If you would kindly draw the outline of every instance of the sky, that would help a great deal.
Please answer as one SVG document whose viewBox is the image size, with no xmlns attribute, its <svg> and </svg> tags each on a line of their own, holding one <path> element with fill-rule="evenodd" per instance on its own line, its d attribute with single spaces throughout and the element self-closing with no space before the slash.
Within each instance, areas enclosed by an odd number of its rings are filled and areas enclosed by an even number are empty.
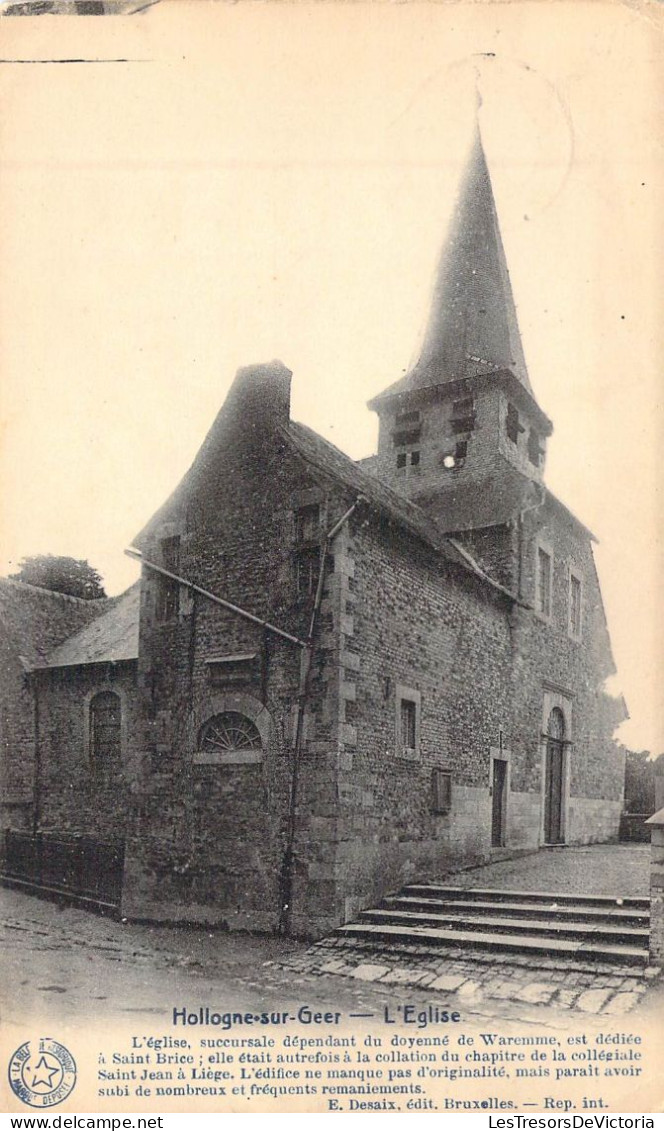
<svg viewBox="0 0 664 1131">
<path fill-rule="evenodd" d="M 532 387 L 555 429 L 548 448 L 546 483 L 597 535 L 596 555 L 618 672 L 611 689 L 624 693 L 631 717 L 619 734 L 631 747 L 664 750 L 661 641 L 662 503 L 657 462 L 663 428 L 661 368 L 662 151 L 662 11 L 618 3 L 246 3 L 167 0 L 130 19 L 41 18 L 0 21 L 2 58 L 98 60 L 57 66 L 32 62 L 0 67 L 0 255 L 0 573 L 10 573 L 25 555 L 47 552 L 88 559 L 103 575 L 110 595 L 133 582 L 137 566 L 122 553 L 190 465 L 239 365 L 280 357 L 293 371 L 292 413 L 357 459 L 375 450 L 377 428 L 365 402 L 407 370 L 421 342 L 435 269 L 472 133 L 476 86 L 482 97 L 480 119 Z"/>
</svg>

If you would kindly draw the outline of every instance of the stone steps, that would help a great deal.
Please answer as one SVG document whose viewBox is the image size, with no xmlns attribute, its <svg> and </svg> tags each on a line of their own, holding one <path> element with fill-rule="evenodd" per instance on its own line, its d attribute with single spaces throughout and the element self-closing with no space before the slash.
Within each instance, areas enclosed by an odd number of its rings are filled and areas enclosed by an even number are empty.
<svg viewBox="0 0 664 1131">
<path fill-rule="evenodd" d="M 383 908 L 365 911 L 360 915 L 361 922 L 390 923 L 397 925 L 433 926 L 442 928 L 490 931 L 496 934 L 513 934 L 516 926 L 521 934 L 528 936 L 553 934 L 557 938 L 588 940 L 589 935 L 600 941 L 648 945 L 649 928 L 595 922 L 591 924 L 565 922 L 539 917 L 535 919 L 521 919 L 488 915 L 474 916 L 451 911 L 438 913 L 430 912 L 417 912 Z"/>
<path fill-rule="evenodd" d="M 538 918 L 545 912 L 550 919 L 562 922 L 602 923 L 608 920 L 628 926 L 649 928 L 649 911 L 616 906 L 608 908 L 600 907 L 580 907 L 573 905 L 564 905 L 554 902 L 543 904 L 495 901 L 490 899 L 468 900 L 452 898 L 444 902 L 445 909 L 461 913 L 488 915 L 507 915 L 524 920 Z M 386 897 L 381 904 L 382 908 L 427 912 L 439 912 L 441 905 L 440 899 L 404 895 Z"/>
<path fill-rule="evenodd" d="M 436 884 L 410 884 L 403 888 L 400 895 L 423 895 L 448 900 L 452 898 L 460 898 L 473 901 L 483 901 L 488 898 L 494 901 L 512 903 L 516 901 L 529 905 L 556 904 L 560 906 L 569 905 L 599 909 L 614 908 L 623 908 L 649 912 L 650 902 L 649 897 L 617 897 L 593 894 L 560 892 L 518 891 L 506 889 L 466 888 Z"/>
<path fill-rule="evenodd" d="M 467 889 L 434 884 L 414 884 L 384 899 L 379 906 L 362 912 L 357 921 L 339 928 L 337 934 L 349 943 L 398 946 L 418 945 L 426 947 L 515 956 L 546 955 L 562 960 L 646 968 L 648 963 L 649 919 L 649 899 L 633 897 L 617 898 L 572 893 L 514 892 L 497 889 Z"/>
</svg>

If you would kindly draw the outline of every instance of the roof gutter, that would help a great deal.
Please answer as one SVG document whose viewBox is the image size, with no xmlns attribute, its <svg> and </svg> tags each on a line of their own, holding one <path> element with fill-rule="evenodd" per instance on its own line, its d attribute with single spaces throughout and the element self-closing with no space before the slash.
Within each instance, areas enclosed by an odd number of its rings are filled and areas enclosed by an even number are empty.
<svg viewBox="0 0 664 1131">
<path fill-rule="evenodd" d="M 144 558 L 141 552 L 133 548 L 129 548 L 124 551 L 127 556 L 141 563 L 141 565 L 203 596 L 212 602 L 228 610 L 274 634 L 302 648 L 308 647 L 306 642 L 242 608 L 180 576 Z"/>
<path fill-rule="evenodd" d="M 461 543 L 452 537 L 446 536 L 448 540 L 463 557 L 468 563 L 476 574 L 493 588 L 514 603 L 526 608 L 530 607 L 521 600 L 512 592 L 489 576 L 478 564 L 472 556 Z"/>
</svg>

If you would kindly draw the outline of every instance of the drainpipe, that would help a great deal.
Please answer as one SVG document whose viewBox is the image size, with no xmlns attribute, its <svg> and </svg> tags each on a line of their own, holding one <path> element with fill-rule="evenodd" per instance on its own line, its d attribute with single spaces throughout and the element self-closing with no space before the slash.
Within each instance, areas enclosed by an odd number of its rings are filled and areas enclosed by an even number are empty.
<svg viewBox="0 0 664 1131">
<path fill-rule="evenodd" d="M 331 543 L 364 499 L 361 495 L 323 538 L 321 548 L 318 579 L 307 638 L 301 656 L 300 681 L 299 686 L 288 819 L 287 840 L 282 864 L 281 881 L 281 900 L 279 934 L 290 935 L 293 890 L 294 853 L 297 828 L 297 812 L 299 777 L 302 750 L 305 714 L 310 690 L 310 675 L 312 666 L 314 637 L 322 598 L 327 554 Z"/>
<path fill-rule="evenodd" d="M 129 547 L 124 551 L 127 556 L 139 562 L 145 567 L 205 597 L 212 602 L 224 608 L 276 635 L 302 647 L 306 647 L 306 642 L 259 617 L 180 576 L 144 558 L 141 552 Z"/>
</svg>

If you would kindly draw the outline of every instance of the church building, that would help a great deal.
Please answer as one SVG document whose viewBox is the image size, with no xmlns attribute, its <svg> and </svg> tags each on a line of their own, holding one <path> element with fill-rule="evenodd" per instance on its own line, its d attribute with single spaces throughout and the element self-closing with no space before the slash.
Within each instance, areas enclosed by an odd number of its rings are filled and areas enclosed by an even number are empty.
<svg viewBox="0 0 664 1131">
<path fill-rule="evenodd" d="M 625 780 L 622 751 L 611 736 L 625 709 L 603 689 L 614 668 L 589 529 L 548 490 L 543 477 L 552 423 L 537 403 L 525 362 L 487 164 L 477 132 L 440 264 L 422 351 L 412 369 L 369 403 L 379 418 L 378 453 L 357 463 L 290 416 L 291 372 L 279 361 L 241 369 L 189 472 L 136 538 L 131 553 L 142 563 L 141 581 L 120 598 L 97 603 L 91 618 L 44 653 L 21 661 L 21 710 L 30 714 L 29 739 L 17 746 L 6 694 L 2 718 L 4 875 L 32 884 L 90 892 L 106 863 L 117 879 L 109 900 L 126 918 L 197 922 L 315 937 L 351 919 L 377 898 L 416 878 L 441 878 L 453 868 L 536 848 L 616 839 Z M 22 762 L 20 804 L 10 793 Z M 13 583 L 14 615 L 20 618 L 21 587 Z M 80 878 L 71 880 L 75 850 Z"/>
</svg>

